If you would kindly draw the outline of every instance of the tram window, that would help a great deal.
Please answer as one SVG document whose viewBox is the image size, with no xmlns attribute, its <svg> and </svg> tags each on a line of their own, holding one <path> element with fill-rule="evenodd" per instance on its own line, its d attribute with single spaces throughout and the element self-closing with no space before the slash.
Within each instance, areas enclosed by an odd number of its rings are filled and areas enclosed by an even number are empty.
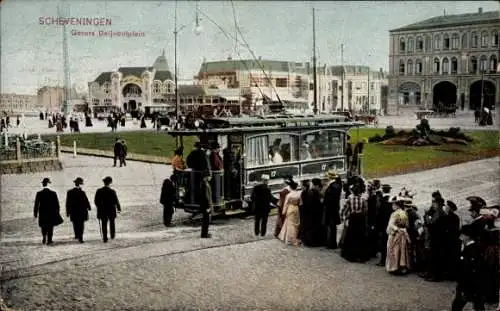
<svg viewBox="0 0 500 311">
<path fill-rule="evenodd" d="M 300 151 L 301 160 L 313 159 L 337 156 L 342 155 L 344 147 L 343 143 L 344 137 L 344 133 L 330 130 L 331 131 L 317 131 L 310 133 L 302 135 Z"/>
<path fill-rule="evenodd" d="M 269 135 L 264 135 L 255 137 L 248 139 L 247 146 L 247 165 L 250 167 L 266 165 L 286 163 L 298 160 L 298 136 L 287 134 L 273 134 Z"/>
</svg>

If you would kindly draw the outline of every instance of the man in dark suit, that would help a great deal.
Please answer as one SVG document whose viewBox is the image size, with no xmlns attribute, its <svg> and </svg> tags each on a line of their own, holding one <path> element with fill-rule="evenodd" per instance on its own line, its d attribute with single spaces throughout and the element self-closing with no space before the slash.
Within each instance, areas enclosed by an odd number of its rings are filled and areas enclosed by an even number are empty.
<svg viewBox="0 0 500 311">
<path fill-rule="evenodd" d="M 255 186 L 252 193 L 251 197 L 252 207 L 255 217 L 254 230 L 255 235 L 258 236 L 258 235 L 265 236 L 267 229 L 267 224 L 268 218 L 270 211 L 270 207 L 271 203 L 276 204 L 278 201 L 272 194 L 268 186 L 268 182 L 271 176 L 265 174 L 261 176 L 261 183 Z"/>
<path fill-rule="evenodd" d="M 481 269 L 483 264 L 482 259 L 481 247 L 479 245 L 475 240 L 475 229 L 469 225 L 464 225 L 461 230 L 460 238 L 464 245 L 460 258 L 460 268 L 457 275 L 457 282 L 456 295 L 452 305 L 452 311 L 461 311 L 469 301 L 473 303 L 474 310 L 480 311 L 485 309 L 483 297 L 482 278 L 482 273 Z"/>
<path fill-rule="evenodd" d="M 209 238 L 212 236 L 207 232 L 209 231 L 210 215 L 212 208 L 212 193 L 210 185 L 210 172 L 206 171 L 202 174 L 204 175 L 199 189 L 198 201 L 203 218 L 202 221 L 201 238 Z"/>
<path fill-rule="evenodd" d="M 117 215 L 117 212 L 120 213 L 121 209 L 119 201 L 115 190 L 111 189 L 110 186 L 112 182 L 112 178 L 109 176 L 103 179 L 104 187 L 97 190 L 94 201 L 97 208 L 97 218 L 100 220 L 102 228 L 102 236 L 104 244 L 108 241 L 107 232 L 107 223 L 109 222 L 110 231 L 110 235 L 111 239 L 115 239 L 115 219 Z"/>
<path fill-rule="evenodd" d="M 327 173 L 327 176 L 330 182 L 326 187 L 323 203 L 324 209 L 324 220 L 326 232 L 326 240 L 327 248 L 334 249 L 338 248 L 337 237 L 337 225 L 341 224 L 340 213 L 340 204 L 342 189 L 342 182 L 339 176 L 334 172 L 332 171 Z"/>
<path fill-rule="evenodd" d="M 49 189 L 48 186 L 51 182 L 49 178 L 44 178 L 42 182 L 43 188 L 41 191 L 37 192 L 34 205 L 34 218 L 38 218 L 38 222 L 43 236 L 42 242 L 43 244 L 52 245 L 53 243 L 53 228 L 58 225 L 62 223 L 62 219 L 59 213 L 60 209 L 60 206 L 57 194 L 55 191 Z"/>
<path fill-rule="evenodd" d="M 114 147 L 114 151 L 113 166 L 116 167 L 117 161 L 117 159 L 120 159 L 120 165 L 121 163 L 121 155 L 123 151 L 123 146 L 119 138 L 116 138 L 115 141 Z"/>
<path fill-rule="evenodd" d="M 81 177 L 77 177 L 74 181 L 75 187 L 67 192 L 66 203 L 66 211 L 67 217 L 69 217 L 73 224 L 73 226 L 75 237 L 81 243 L 83 244 L 84 222 L 88 220 L 88 212 L 91 208 L 88 198 L 85 192 L 79 187 L 83 184 L 83 180 Z"/>
<path fill-rule="evenodd" d="M 196 142 L 194 146 L 194 148 L 188 156 L 186 160 L 186 163 L 188 167 L 195 171 L 203 172 L 207 171 L 210 172 L 211 169 L 209 163 L 208 158 L 204 150 L 203 150 L 200 142 Z"/>
<path fill-rule="evenodd" d="M 172 218 L 174 211 L 173 205 L 175 200 L 175 188 L 172 179 L 175 178 L 173 174 L 169 179 L 164 180 L 161 192 L 160 199 L 160 203 L 164 206 L 163 215 L 164 225 L 168 227 L 171 225 Z"/>
<path fill-rule="evenodd" d="M 376 264 L 379 266 L 385 266 L 386 259 L 387 255 L 387 243 L 388 239 L 387 228 L 392 212 L 393 212 L 392 203 L 390 199 L 391 195 L 390 193 L 392 188 L 389 184 L 385 184 L 381 186 L 382 190 L 382 196 L 380 199 L 380 204 L 377 209 L 376 214 L 375 228 L 377 233 L 378 239 L 378 252 L 380 252 L 380 261 Z"/>
</svg>

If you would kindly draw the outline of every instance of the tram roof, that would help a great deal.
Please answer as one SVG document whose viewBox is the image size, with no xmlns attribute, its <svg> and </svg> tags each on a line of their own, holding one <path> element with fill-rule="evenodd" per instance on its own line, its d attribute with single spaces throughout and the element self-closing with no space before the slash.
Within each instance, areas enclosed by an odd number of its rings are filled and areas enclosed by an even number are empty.
<svg viewBox="0 0 500 311">
<path fill-rule="evenodd" d="M 352 121 L 343 115 L 338 114 L 330 115 L 299 115 L 277 114 L 276 115 L 256 116 L 229 117 L 225 118 L 213 118 L 204 120 L 206 127 L 205 129 L 184 129 L 169 131 L 170 135 L 198 135 L 202 133 L 218 133 L 247 132 L 276 131 L 286 128 L 292 130 L 302 129 L 327 128 L 348 128 L 364 126 L 364 123 Z"/>
</svg>

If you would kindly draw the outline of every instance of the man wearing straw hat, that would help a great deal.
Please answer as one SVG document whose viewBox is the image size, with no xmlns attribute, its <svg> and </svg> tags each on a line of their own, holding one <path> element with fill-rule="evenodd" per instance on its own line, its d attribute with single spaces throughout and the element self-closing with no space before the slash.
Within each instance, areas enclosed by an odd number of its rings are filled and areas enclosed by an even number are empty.
<svg viewBox="0 0 500 311">
<path fill-rule="evenodd" d="M 325 190 L 323 203 L 324 211 L 324 219 L 326 240 L 327 248 L 334 249 L 338 248 L 337 239 L 337 225 L 341 224 L 340 213 L 340 204 L 342 189 L 342 181 L 340 177 L 333 171 L 327 171 L 327 177 L 329 181 L 327 185 Z"/>
<path fill-rule="evenodd" d="M 84 222 L 88 220 L 88 213 L 91 209 L 90 204 L 85 192 L 80 187 L 84 182 L 81 177 L 77 177 L 74 181 L 75 187 L 67 192 L 66 203 L 66 211 L 67 217 L 69 217 L 73 224 L 74 234 L 76 239 L 83 244 Z"/>
</svg>

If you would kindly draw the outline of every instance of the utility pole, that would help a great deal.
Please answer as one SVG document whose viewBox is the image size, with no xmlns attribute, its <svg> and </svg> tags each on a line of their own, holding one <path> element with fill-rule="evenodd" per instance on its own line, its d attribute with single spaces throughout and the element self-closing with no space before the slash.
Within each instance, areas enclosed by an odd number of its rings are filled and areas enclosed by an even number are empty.
<svg viewBox="0 0 500 311">
<path fill-rule="evenodd" d="M 345 45 L 341 44 L 341 82 L 341 110 L 343 113 L 344 109 L 344 69 L 343 58 L 344 46 Z"/>
<path fill-rule="evenodd" d="M 367 93 L 368 105 L 367 104 L 368 115 L 369 115 L 371 111 L 370 110 L 370 67 L 368 67 L 368 77 L 367 81 L 368 87 Z"/>
<path fill-rule="evenodd" d="M 63 32 L 63 49 L 64 71 L 64 92 L 62 112 L 66 115 L 70 114 L 72 112 L 71 97 L 71 89 L 70 74 L 69 61 L 68 42 L 66 24 L 63 24 L 62 30 Z M 61 16 L 61 11 L 58 7 L 59 18 L 69 16 L 67 9 L 67 4 L 63 2 L 64 6 L 64 12 L 65 16 Z"/>
<path fill-rule="evenodd" d="M 316 115 L 318 113 L 317 100 L 317 81 L 316 50 L 316 39 L 315 18 L 315 10 L 313 7 L 312 11 L 313 23 L 313 88 L 314 86 L 313 94 L 314 98 L 313 103 L 314 104 L 313 113 Z"/>
<path fill-rule="evenodd" d="M 481 114 L 484 108 L 484 75 L 485 69 L 482 62 L 481 63 L 481 97 L 480 108 Z"/>
</svg>

